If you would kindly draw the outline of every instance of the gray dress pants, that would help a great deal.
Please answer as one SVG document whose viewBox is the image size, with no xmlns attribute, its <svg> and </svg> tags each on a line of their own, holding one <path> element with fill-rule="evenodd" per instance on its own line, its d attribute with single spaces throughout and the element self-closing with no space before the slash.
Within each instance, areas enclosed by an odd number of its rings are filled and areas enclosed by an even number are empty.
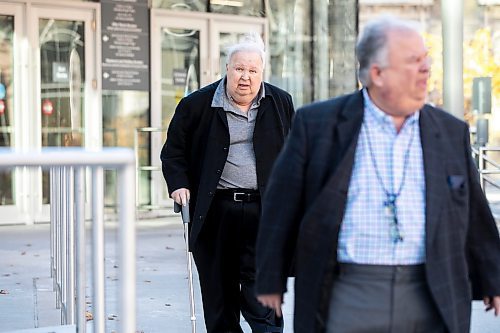
<svg viewBox="0 0 500 333">
<path fill-rule="evenodd" d="M 327 333 L 447 333 L 446 329 L 428 289 L 425 279 L 425 270 L 424 265 L 392 266 L 374 265 L 340 264 L 340 271 L 335 281 L 331 296 L 327 329 Z"/>
</svg>

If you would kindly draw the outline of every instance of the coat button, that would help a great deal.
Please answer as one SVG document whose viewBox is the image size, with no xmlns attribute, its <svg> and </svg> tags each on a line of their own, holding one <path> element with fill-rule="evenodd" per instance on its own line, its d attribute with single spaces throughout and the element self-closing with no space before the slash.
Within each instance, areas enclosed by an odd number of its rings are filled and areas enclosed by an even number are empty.
<svg viewBox="0 0 500 333">
<path fill-rule="evenodd" d="M 224 147 L 223 150 L 226 151 L 228 150 L 228 147 Z"/>
<path fill-rule="evenodd" d="M 209 192 L 208 193 L 209 196 L 213 196 L 215 194 L 211 191 Z"/>
<path fill-rule="evenodd" d="M 216 174 L 220 175 L 222 172 L 222 170 L 218 169 L 216 172 Z"/>
<path fill-rule="evenodd" d="M 203 220 L 203 216 L 201 214 L 198 218 L 199 220 Z"/>
</svg>

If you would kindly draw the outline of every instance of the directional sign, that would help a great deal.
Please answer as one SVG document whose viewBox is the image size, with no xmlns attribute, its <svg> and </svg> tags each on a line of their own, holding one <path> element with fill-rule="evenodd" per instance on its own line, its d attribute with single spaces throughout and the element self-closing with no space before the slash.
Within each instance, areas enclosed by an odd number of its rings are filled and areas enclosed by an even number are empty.
<svg viewBox="0 0 500 333">
<path fill-rule="evenodd" d="M 103 89 L 114 90 L 149 90 L 149 23 L 148 0 L 101 0 L 102 40 L 102 83 Z"/>
</svg>

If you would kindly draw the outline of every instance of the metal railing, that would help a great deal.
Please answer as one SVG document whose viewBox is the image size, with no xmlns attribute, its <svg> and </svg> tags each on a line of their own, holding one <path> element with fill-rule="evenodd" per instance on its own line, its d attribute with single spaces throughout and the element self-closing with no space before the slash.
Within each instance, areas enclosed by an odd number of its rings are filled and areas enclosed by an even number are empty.
<svg viewBox="0 0 500 333">
<path fill-rule="evenodd" d="M 158 199 L 159 193 L 151 194 L 151 204 L 140 204 L 140 178 L 142 172 L 158 173 L 162 171 L 161 165 L 144 165 L 140 163 L 140 150 L 144 148 L 140 146 L 140 136 L 141 134 L 166 133 L 167 128 L 153 127 L 143 127 L 139 128 L 136 128 L 134 134 L 134 147 L 136 162 L 136 199 L 137 209 L 141 210 L 142 209 L 149 210 L 156 209 L 169 208 L 173 208 L 172 203 L 171 205 L 170 200 L 168 204 L 159 204 Z M 149 142 L 153 142 L 153 140 L 149 140 Z"/>
<path fill-rule="evenodd" d="M 491 185 L 500 190 L 500 182 L 496 181 L 491 175 L 500 175 L 500 164 L 487 155 L 487 152 L 500 152 L 500 147 L 480 147 L 478 148 L 472 148 L 473 156 L 477 158 L 478 165 L 478 169 L 480 180 L 481 187 L 485 192 L 485 187 L 486 183 Z M 488 168 L 489 165 L 494 168 Z"/>
<path fill-rule="evenodd" d="M 107 148 L 97 151 L 88 151 L 77 148 L 45 148 L 36 152 L 18 152 L 5 148 L 0 148 L 0 170 L 15 167 L 41 167 L 50 169 L 51 229 L 51 273 L 56 294 L 56 306 L 61 309 L 61 325 L 76 324 L 76 332 L 81 333 L 86 331 L 86 312 L 85 289 L 86 285 L 85 224 L 85 174 L 88 167 L 92 169 L 92 260 L 93 322 L 93 333 L 105 333 L 105 305 L 104 245 L 103 168 L 110 168 L 118 170 L 119 201 L 119 232 L 118 254 L 120 283 L 118 301 L 120 325 L 119 333 L 134 333 L 136 324 L 135 225 L 135 204 L 134 195 L 135 191 L 134 154 L 131 149 L 119 148 Z"/>
</svg>

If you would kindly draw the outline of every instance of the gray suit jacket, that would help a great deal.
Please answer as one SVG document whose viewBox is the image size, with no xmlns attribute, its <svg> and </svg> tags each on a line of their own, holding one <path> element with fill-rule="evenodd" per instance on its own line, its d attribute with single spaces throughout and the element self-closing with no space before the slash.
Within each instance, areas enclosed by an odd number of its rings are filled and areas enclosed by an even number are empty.
<svg viewBox="0 0 500 333">
<path fill-rule="evenodd" d="M 257 248 L 257 294 L 281 293 L 285 291 L 287 275 L 293 260 L 295 261 L 295 333 L 323 332 L 326 324 L 330 294 L 337 266 L 336 254 L 338 234 L 345 210 L 349 182 L 354 161 L 354 155 L 364 112 L 362 92 L 352 94 L 306 106 L 298 110 L 290 135 L 273 169 L 263 203 L 263 214 L 259 229 Z M 471 157 L 468 126 L 444 111 L 426 105 L 422 108 L 420 118 L 420 134 L 423 152 L 426 192 L 426 277 L 430 291 L 450 333 L 469 333 L 473 281 L 478 298 L 487 295 L 500 295 L 500 241 L 495 223 L 486 200 L 479 185 L 477 172 Z"/>
</svg>

